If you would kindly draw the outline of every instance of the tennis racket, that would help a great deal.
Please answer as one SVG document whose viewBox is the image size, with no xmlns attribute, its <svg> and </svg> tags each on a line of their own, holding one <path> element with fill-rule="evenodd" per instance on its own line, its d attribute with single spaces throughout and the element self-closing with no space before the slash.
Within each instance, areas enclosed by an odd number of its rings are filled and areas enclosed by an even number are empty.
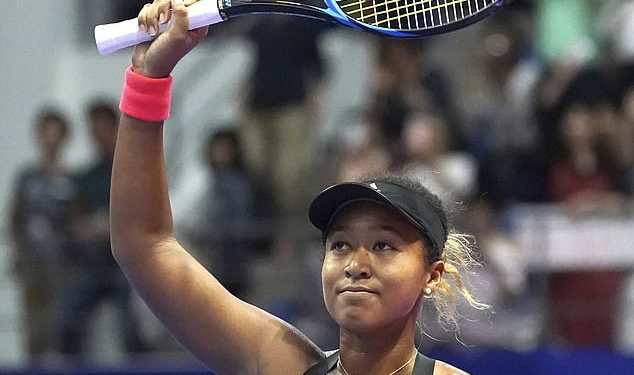
<svg viewBox="0 0 634 375">
<path fill-rule="evenodd" d="M 188 7 L 190 29 L 206 26 L 247 14 L 278 13 L 319 19 L 341 24 L 356 29 L 393 37 L 409 38 L 439 34 L 467 26 L 499 10 L 508 0 L 325 0 L 325 9 L 295 1 L 275 0 L 201 0 Z M 105 55 L 126 47 L 148 41 L 152 39 L 147 33 L 139 31 L 137 20 L 133 19 L 117 23 L 95 26 L 96 43 L 100 54 Z M 158 32 L 168 29 L 171 24 L 165 23 Z"/>
</svg>

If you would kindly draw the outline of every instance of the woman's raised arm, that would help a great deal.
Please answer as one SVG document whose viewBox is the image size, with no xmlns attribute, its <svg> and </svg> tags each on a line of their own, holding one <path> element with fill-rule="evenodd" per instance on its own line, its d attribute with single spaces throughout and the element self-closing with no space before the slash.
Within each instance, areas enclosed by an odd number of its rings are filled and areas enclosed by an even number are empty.
<svg viewBox="0 0 634 375">
<path fill-rule="evenodd" d="M 163 19 L 173 18 L 173 26 L 152 42 L 136 47 L 130 68 L 126 74 L 126 87 L 122 99 L 122 111 L 113 169 L 111 192 L 111 233 L 113 254 L 131 283 L 153 311 L 183 344 L 217 374 L 301 373 L 321 356 L 321 351 L 289 325 L 267 313 L 234 297 L 203 267 L 181 247 L 174 237 L 163 151 L 163 121 L 169 106 L 159 96 L 169 96 L 170 74 L 176 63 L 192 49 L 206 35 L 207 29 L 187 31 L 187 12 L 185 4 L 175 1 L 157 0 L 140 11 L 139 22 L 147 30 L 156 30 L 160 14 L 164 14 Z"/>
</svg>

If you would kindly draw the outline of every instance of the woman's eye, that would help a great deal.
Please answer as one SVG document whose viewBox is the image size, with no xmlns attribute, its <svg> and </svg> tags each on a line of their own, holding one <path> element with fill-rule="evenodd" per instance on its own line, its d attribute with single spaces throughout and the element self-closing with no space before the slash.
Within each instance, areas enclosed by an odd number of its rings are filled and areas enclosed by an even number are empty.
<svg viewBox="0 0 634 375">
<path fill-rule="evenodd" d="M 391 245 L 386 242 L 377 242 L 374 246 L 374 250 L 381 251 L 386 251 L 395 249 L 391 246 Z"/>
<path fill-rule="evenodd" d="M 331 246 L 330 250 L 341 251 L 346 250 L 350 247 L 344 242 L 340 241 L 336 242 L 334 242 Z"/>
</svg>

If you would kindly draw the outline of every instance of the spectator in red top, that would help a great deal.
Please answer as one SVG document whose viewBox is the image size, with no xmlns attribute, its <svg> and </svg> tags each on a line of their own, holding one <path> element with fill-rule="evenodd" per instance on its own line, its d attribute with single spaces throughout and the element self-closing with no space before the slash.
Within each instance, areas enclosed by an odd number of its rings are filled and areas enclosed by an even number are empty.
<svg viewBox="0 0 634 375">
<path fill-rule="evenodd" d="M 564 203 L 570 213 L 577 215 L 600 214 L 614 215 L 619 213 L 623 206 L 623 195 L 619 192 L 618 167 L 615 159 L 606 146 L 601 130 L 601 113 L 610 108 L 614 108 L 609 100 L 610 95 L 602 95 L 608 88 L 604 90 L 597 86 L 602 79 L 602 75 L 596 72 L 583 73 L 569 88 L 560 105 L 559 130 L 560 140 L 559 155 L 552 160 L 549 170 L 548 194 L 551 201 Z"/>
</svg>

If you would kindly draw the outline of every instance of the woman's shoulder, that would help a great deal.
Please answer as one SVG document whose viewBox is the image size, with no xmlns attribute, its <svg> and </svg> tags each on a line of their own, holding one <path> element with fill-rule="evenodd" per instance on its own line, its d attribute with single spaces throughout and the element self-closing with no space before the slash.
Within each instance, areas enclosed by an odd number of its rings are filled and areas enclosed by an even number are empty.
<svg viewBox="0 0 634 375">
<path fill-rule="evenodd" d="M 437 360 L 436 359 L 434 370 L 434 375 L 468 375 L 470 374 L 456 367 L 441 361 Z"/>
</svg>

